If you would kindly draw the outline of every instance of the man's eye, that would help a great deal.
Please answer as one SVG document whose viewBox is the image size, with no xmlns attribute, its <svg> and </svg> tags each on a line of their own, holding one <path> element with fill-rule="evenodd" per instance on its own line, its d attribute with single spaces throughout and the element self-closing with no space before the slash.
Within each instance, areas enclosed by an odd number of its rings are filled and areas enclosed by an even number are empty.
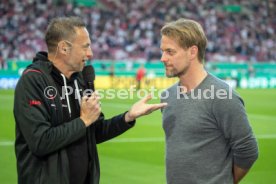
<svg viewBox="0 0 276 184">
<path fill-rule="evenodd" d="M 172 51 L 168 51 L 168 52 L 169 55 L 173 55 L 175 53 Z"/>
</svg>

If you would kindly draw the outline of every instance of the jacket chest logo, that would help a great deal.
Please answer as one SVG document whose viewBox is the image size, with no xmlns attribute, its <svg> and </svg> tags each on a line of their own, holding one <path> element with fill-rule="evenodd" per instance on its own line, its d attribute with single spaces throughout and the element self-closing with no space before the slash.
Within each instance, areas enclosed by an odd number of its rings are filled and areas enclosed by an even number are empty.
<svg viewBox="0 0 276 184">
<path fill-rule="evenodd" d="M 42 101 L 36 100 L 30 100 L 29 103 L 30 106 L 39 105 L 43 104 L 40 102 Z"/>
</svg>

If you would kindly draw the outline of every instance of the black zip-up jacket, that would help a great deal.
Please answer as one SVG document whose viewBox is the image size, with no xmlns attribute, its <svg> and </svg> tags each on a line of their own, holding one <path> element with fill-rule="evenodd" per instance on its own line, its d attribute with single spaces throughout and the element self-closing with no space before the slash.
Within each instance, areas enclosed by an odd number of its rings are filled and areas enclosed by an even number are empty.
<svg viewBox="0 0 276 184">
<path fill-rule="evenodd" d="M 125 113 L 114 117 L 108 120 L 99 120 L 87 128 L 81 119 L 77 118 L 65 123 L 63 118 L 62 106 L 60 96 L 57 92 L 55 97 L 49 98 L 49 94 L 46 94 L 46 91 L 50 86 L 58 89 L 51 75 L 53 67 L 52 63 L 48 60 L 46 52 L 39 52 L 34 59 L 32 64 L 27 67 L 16 86 L 14 104 L 14 114 L 16 125 L 16 134 L 15 149 L 17 161 L 18 183 L 21 184 L 69 184 L 69 166 L 66 146 L 78 140 L 83 136 L 87 137 L 89 164 L 88 178 L 89 184 L 99 184 L 100 170 L 96 144 L 110 139 L 124 132 L 133 126 L 135 122 L 126 123 L 124 119 Z M 78 74 L 77 81 L 82 90 L 84 90 L 84 81 L 81 73 Z"/>
</svg>

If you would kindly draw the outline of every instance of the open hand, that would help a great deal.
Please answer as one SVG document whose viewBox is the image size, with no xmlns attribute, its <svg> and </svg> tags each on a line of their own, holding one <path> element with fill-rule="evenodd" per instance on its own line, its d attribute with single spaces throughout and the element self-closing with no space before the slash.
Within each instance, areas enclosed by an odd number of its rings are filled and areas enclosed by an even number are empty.
<svg viewBox="0 0 276 184">
<path fill-rule="evenodd" d="M 151 104 L 147 104 L 148 101 L 152 98 L 151 94 L 150 94 L 134 104 L 126 114 L 125 117 L 125 121 L 128 122 L 132 121 L 141 116 L 149 114 L 153 112 L 154 111 L 166 106 L 167 104 L 168 103 Z"/>
</svg>

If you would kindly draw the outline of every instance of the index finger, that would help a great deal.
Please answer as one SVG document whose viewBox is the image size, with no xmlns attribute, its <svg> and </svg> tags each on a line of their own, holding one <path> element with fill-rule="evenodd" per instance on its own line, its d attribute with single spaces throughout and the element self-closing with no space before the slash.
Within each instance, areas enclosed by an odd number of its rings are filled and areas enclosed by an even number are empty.
<svg viewBox="0 0 276 184">
<path fill-rule="evenodd" d="M 161 103 L 157 104 L 150 104 L 151 108 L 149 108 L 153 111 L 160 109 L 168 105 L 167 103 Z"/>
</svg>

